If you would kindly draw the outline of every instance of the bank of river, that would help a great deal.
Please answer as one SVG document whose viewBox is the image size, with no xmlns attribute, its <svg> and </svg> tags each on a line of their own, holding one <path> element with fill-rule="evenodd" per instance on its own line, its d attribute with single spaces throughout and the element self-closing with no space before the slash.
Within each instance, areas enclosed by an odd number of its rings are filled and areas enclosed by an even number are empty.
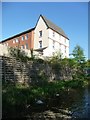
<svg viewBox="0 0 90 120">
<path fill-rule="evenodd" d="M 90 119 L 90 84 L 89 82 L 88 86 L 84 87 L 86 88 L 74 89 L 70 91 L 64 92 L 64 93 L 63 97 L 59 97 L 61 98 L 55 102 L 57 103 L 56 106 L 58 107 L 62 107 L 60 108 L 67 109 L 68 108 L 71 112 L 73 117 L 76 118 L 80 119 L 78 118 L 85 119 Z"/>
<path fill-rule="evenodd" d="M 38 116 L 38 112 L 41 118 L 41 114 L 44 112 L 45 116 L 47 113 L 47 115 L 49 114 L 53 115 L 53 116 L 55 119 L 54 114 L 55 109 L 58 110 L 59 111 L 55 113 L 55 115 L 59 115 L 60 116 L 59 110 L 61 109 L 62 110 L 66 110 L 70 111 L 70 115 L 72 118 L 83 119 L 90 119 L 90 84 L 87 84 L 89 85 L 83 88 L 78 88 L 77 90 L 77 88 L 65 91 L 60 92 L 59 95 L 57 92 L 56 96 L 51 97 L 53 98 L 48 98 L 45 100 L 44 101 L 42 100 L 44 104 L 40 105 L 39 103 L 39 105 L 35 104 L 28 106 L 27 107 L 25 110 L 26 111 L 20 110 L 21 113 L 17 112 L 17 111 L 12 112 L 14 110 L 17 108 L 15 106 L 13 110 L 11 108 L 11 111 L 10 113 L 9 111 L 9 115 L 7 110 L 7 113 L 3 113 L 4 118 L 5 116 L 6 114 L 6 118 L 5 119 L 11 116 L 12 117 L 18 119 L 18 117 L 23 117 L 23 115 L 27 118 L 26 116 L 32 116 L 32 118 L 32 119 L 29 120 L 32 120 L 34 118 L 33 117 Z M 39 120 L 42 120 L 42 118 L 40 119 L 39 117 Z M 18 109 L 20 109 L 19 107 Z M 52 109 L 53 107 L 54 109 Z M 55 120 L 57 120 L 56 118 Z M 37 103 L 37 100 L 36 101 Z"/>
<path fill-rule="evenodd" d="M 90 119 L 90 84 L 84 88 L 77 89 L 73 89 L 69 91 L 64 92 L 66 91 L 64 91 L 62 94 L 64 95 L 60 96 L 58 94 L 55 98 L 51 99 L 50 100 L 48 104 L 51 105 L 51 109 L 52 111 L 52 107 L 59 109 L 63 109 L 64 110 L 69 109 L 67 110 L 71 111 L 72 115 L 71 113 L 72 118 L 83 119 Z"/>
</svg>

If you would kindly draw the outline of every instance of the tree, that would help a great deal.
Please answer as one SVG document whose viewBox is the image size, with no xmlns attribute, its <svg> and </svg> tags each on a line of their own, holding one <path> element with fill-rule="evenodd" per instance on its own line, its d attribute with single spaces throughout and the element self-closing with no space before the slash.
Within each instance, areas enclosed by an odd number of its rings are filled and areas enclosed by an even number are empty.
<svg viewBox="0 0 90 120">
<path fill-rule="evenodd" d="M 85 57 L 83 49 L 78 45 L 77 44 L 73 51 L 72 55 L 73 55 L 75 60 L 80 63 L 83 62 L 85 62 Z"/>
<path fill-rule="evenodd" d="M 78 45 L 76 45 L 76 47 L 74 49 L 72 55 L 74 56 L 73 60 L 74 59 L 76 63 L 75 67 L 76 65 L 76 77 L 80 79 L 84 79 L 85 77 L 85 69 L 86 65 L 84 52 L 82 48 Z"/>
</svg>

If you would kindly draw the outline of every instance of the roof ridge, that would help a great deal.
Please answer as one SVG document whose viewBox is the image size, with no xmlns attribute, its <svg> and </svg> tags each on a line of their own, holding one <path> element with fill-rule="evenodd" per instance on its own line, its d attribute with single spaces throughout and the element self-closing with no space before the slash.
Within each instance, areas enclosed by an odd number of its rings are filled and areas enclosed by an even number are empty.
<svg viewBox="0 0 90 120">
<path fill-rule="evenodd" d="M 1 41 L 0 42 L 1 43 L 10 39 L 14 39 L 12 38 L 17 37 L 23 34 L 25 34 L 35 29 L 35 27 L 32 28 L 19 33 L 12 36 Z"/>
<path fill-rule="evenodd" d="M 54 30 L 60 34 L 68 39 L 69 39 L 62 28 L 57 25 L 51 21 L 49 20 L 44 16 L 40 14 L 41 18 L 42 17 L 48 28 L 50 28 Z"/>
</svg>

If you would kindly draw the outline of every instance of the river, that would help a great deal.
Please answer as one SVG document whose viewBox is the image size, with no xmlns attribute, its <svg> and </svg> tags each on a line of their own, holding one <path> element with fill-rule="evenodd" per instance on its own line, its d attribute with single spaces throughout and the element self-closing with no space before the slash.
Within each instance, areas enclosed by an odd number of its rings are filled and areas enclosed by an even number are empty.
<svg viewBox="0 0 90 120">
<path fill-rule="evenodd" d="M 89 119 L 90 117 L 90 84 L 89 86 L 81 90 L 77 91 L 77 93 L 75 95 L 75 99 L 76 99 L 74 103 L 73 105 L 72 103 L 71 110 L 73 112 L 73 116 L 77 117 L 78 118 Z"/>
<path fill-rule="evenodd" d="M 72 112 L 72 116 L 73 118 L 77 118 L 77 120 L 80 120 L 78 119 L 83 120 L 81 119 L 85 120 L 90 119 L 90 83 L 87 87 L 83 88 L 76 89 L 72 89 L 70 90 L 65 92 L 65 91 L 62 92 L 58 94 L 52 98 L 51 98 L 48 100 L 46 100 L 49 107 L 47 108 L 50 109 L 52 107 L 54 107 L 58 109 L 67 109 Z M 39 111 L 40 107 L 34 106 L 32 106 L 32 108 L 35 107 L 34 112 L 33 110 L 32 112 L 31 107 L 28 110 L 29 113 L 35 112 L 35 114 L 38 110 L 38 112 L 42 112 L 43 111 Z M 16 115 L 20 117 L 20 113 L 15 112 L 18 114 L 15 114 L 15 113 L 11 115 L 11 114 L 10 112 L 10 116 L 13 116 L 14 118 L 14 114 L 16 118 Z M 24 112 L 22 109 L 22 114 L 23 112 L 22 116 L 23 118 Z M 28 113 L 26 111 L 26 117 Z M 36 107 L 37 109 L 37 111 L 35 111 Z M 8 116 L 6 115 L 8 119 L 9 113 Z M 4 112 L 3 114 L 5 114 Z"/>
<path fill-rule="evenodd" d="M 68 108 L 72 113 L 72 116 L 77 118 L 84 119 L 90 119 L 90 85 L 89 83 L 88 87 L 86 87 L 82 89 L 81 88 L 76 90 L 70 91 L 63 94 L 65 95 L 61 98 L 60 99 L 58 102 L 58 107 L 60 104 L 60 108 L 61 107 L 64 109 Z"/>
<path fill-rule="evenodd" d="M 67 109 L 72 112 L 72 116 L 73 118 L 77 118 L 77 120 L 80 120 L 78 119 L 83 120 L 81 119 L 85 120 L 90 119 L 90 84 L 84 88 L 75 89 L 69 90 L 71 91 L 67 91 L 65 92 L 66 91 L 60 93 L 59 95 L 54 97 L 49 100 L 47 104 L 51 107 L 54 107 L 60 109 Z"/>
</svg>

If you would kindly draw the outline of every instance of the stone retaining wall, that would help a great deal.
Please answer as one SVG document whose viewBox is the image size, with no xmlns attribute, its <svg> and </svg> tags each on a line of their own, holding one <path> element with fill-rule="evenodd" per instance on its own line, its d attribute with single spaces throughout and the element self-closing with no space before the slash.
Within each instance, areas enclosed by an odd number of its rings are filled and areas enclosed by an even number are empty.
<svg viewBox="0 0 90 120">
<path fill-rule="evenodd" d="M 17 60 L 14 58 L 6 57 L 2 57 L 1 55 L 0 60 L 0 61 L 2 65 L 2 77 L 3 81 L 19 82 L 25 83 L 36 82 L 37 80 L 37 83 L 40 78 L 41 80 L 41 77 L 45 77 L 45 76 L 49 77 L 50 73 L 48 73 L 49 68 L 50 67 L 45 64 L 39 62 L 38 64 L 38 61 L 33 61 L 23 62 L 19 60 Z"/>
<path fill-rule="evenodd" d="M 60 70 L 61 69 L 56 70 L 56 72 L 53 68 L 52 70 L 52 66 L 49 66 L 51 65 L 47 63 L 49 62 L 44 62 L 44 61 L 39 59 L 39 61 L 37 60 L 33 61 L 23 62 L 20 60 L 16 60 L 16 58 L 5 57 L 1 56 L 0 58 L 0 62 L 2 65 L 2 78 L 4 82 L 8 81 L 15 82 L 30 83 L 37 83 L 42 82 L 40 83 L 44 82 L 41 80 L 46 80 L 48 79 L 49 81 L 56 80 L 62 80 L 63 78 L 62 74 Z M 66 77 L 64 74 L 64 79 L 67 79 L 65 78 L 70 79 L 70 77 L 68 78 L 67 74 Z"/>
</svg>

